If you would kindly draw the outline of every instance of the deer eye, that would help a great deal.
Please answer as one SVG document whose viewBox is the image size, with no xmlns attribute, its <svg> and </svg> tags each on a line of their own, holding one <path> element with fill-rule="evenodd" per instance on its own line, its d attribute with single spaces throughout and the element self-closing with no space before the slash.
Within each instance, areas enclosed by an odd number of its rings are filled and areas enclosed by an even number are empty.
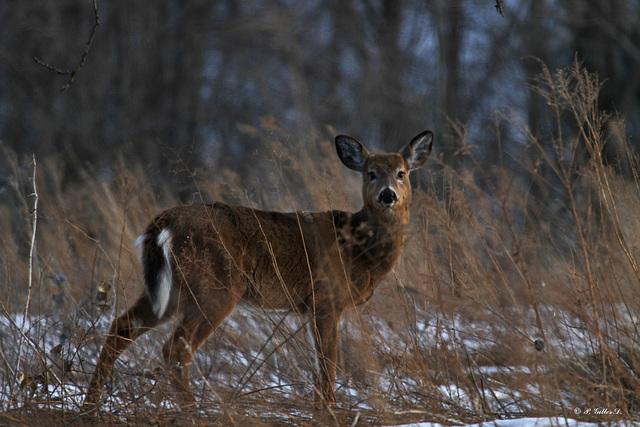
<svg viewBox="0 0 640 427">
<path fill-rule="evenodd" d="M 401 170 L 397 172 L 397 179 L 402 180 L 404 180 L 406 176 L 406 172 Z"/>
<path fill-rule="evenodd" d="M 377 179 L 377 175 L 375 171 L 370 171 L 368 172 L 368 176 L 371 182 Z"/>
</svg>

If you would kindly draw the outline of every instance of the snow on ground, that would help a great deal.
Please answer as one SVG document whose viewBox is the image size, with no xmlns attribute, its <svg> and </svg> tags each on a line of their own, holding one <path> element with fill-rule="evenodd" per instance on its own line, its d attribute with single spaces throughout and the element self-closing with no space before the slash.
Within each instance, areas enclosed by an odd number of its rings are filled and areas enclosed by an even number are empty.
<svg viewBox="0 0 640 427">
<path fill-rule="evenodd" d="M 591 423 L 568 418 L 554 417 L 549 418 L 523 418 L 504 420 L 487 421 L 480 424 L 469 424 L 463 427 L 598 427 L 602 425 L 601 423 Z M 396 427 L 445 427 L 437 423 L 416 423 L 414 424 L 404 424 Z M 632 424 L 622 422 L 604 423 L 612 427 L 625 427 Z"/>
<path fill-rule="evenodd" d="M 193 389 L 210 396 L 210 401 L 216 401 L 215 389 L 237 390 L 240 395 L 262 392 L 267 400 L 277 391 L 279 398 L 298 400 L 311 392 L 314 362 L 310 355 L 310 345 L 300 319 L 293 315 L 238 312 L 232 315 L 196 355 L 196 365 L 192 372 Z M 0 401 L 17 389 L 10 381 L 16 376 L 10 367 L 17 366 L 18 346 L 23 332 L 21 355 L 27 366 L 19 369 L 32 374 L 42 372 L 45 363 L 54 374 L 54 380 L 35 385 L 32 394 L 47 398 L 41 401 L 70 410 L 78 410 L 88 376 L 92 372 L 103 337 L 109 327 L 113 313 L 104 314 L 96 323 L 85 312 L 65 313 L 59 317 L 43 316 L 23 318 L 21 314 L 14 315 L 12 319 L 0 315 L 0 335 L 5 363 L 0 368 Z M 421 312 L 412 330 L 406 332 L 391 328 L 386 321 L 374 316 L 367 317 L 369 331 L 346 321 L 341 327 L 342 340 L 351 344 L 361 340 L 386 357 L 401 360 L 406 356 L 408 343 L 424 345 L 425 358 L 445 348 L 465 354 L 481 354 L 500 340 L 505 330 L 496 325 L 456 315 L 434 317 Z M 346 406 L 356 411 L 380 409 L 396 401 L 401 405 L 423 405 L 426 399 L 434 399 L 448 411 L 482 413 L 476 390 L 463 382 L 446 383 L 447 376 L 427 383 L 423 379 L 399 368 L 397 364 L 381 365 L 378 372 L 355 372 L 351 378 L 339 378 L 338 391 Z M 483 381 L 484 403 L 492 413 L 498 413 L 507 418 L 534 412 L 539 392 L 534 383 L 515 388 L 504 382 L 504 378 L 518 376 L 526 378 L 536 373 L 531 366 L 464 364 L 463 374 Z M 138 381 L 152 391 L 157 383 L 149 373 L 162 365 L 160 348 L 171 332 L 169 325 L 144 336 L 119 359 L 116 365 L 116 379 L 107 395 L 106 405 L 113 408 L 125 408 L 131 381 Z M 547 334 L 556 351 L 575 352 L 574 357 L 581 357 L 590 338 L 579 321 L 564 313 L 552 313 L 562 326 Z M 499 427 L 597 426 L 568 418 L 519 418 L 492 421 L 480 424 Z M 64 376 L 60 369 L 66 360 L 73 365 L 75 374 Z M 172 405 L 145 395 L 144 403 L 150 405 Z M 555 403 L 558 413 L 573 406 L 568 400 Z M 406 424 L 418 427 L 436 427 L 440 424 Z M 381 395 L 388 399 L 386 403 L 377 402 Z M 436 343 L 437 348 L 426 347 L 425 343 Z M 602 414 L 602 421 L 607 423 L 607 414 Z M 431 384 L 431 391 L 424 392 Z"/>
</svg>

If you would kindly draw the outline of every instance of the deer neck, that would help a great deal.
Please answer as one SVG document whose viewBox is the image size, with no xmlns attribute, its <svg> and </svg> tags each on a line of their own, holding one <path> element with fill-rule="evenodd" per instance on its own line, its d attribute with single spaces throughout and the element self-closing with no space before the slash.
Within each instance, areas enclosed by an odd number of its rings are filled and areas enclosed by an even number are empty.
<svg viewBox="0 0 640 427">
<path fill-rule="evenodd" d="M 351 259 L 355 262 L 367 264 L 367 268 L 374 270 L 380 270 L 382 274 L 386 273 L 394 264 L 406 239 L 409 217 L 407 212 L 402 215 L 380 215 L 376 212 L 372 212 L 366 207 L 356 213 L 334 212 L 334 219 L 338 240 L 344 250 L 349 254 Z"/>
<path fill-rule="evenodd" d="M 391 251 L 400 249 L 406 240 L 406 236 L 409 223 L 409 215 L 408 210 L 404 212 L 393 212 L 389 210 L 382 212 L 373 212 L 365 207 L 360 211 L 354 214 L 354 221 L 359 225 L 355 231 L 358 238 L 364 241 L 362 248 L 363 250 L 376 252 L 375 248 L 381 246 Z"/>
</svg>

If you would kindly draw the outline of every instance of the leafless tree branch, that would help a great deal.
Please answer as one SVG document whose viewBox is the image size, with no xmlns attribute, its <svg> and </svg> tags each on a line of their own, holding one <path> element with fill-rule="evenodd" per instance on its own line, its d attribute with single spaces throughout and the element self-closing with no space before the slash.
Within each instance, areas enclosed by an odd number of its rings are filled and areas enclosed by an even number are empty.
<svg viewBox="0 0 640 427">
<path fill-rule="evenodd" d="M 504 17 L 503 8 L 502 4 L 503 0 L 496 0 L 495 7 L 499 14 L 503 17 Z"/>
<path fill-rule="evenodd" d="M 98 13 L 97 0 L 93 0 L 94 18 L 94 24 L 85 49 L 79 62 L 73 70 L 63 70 L 53 66 L 43 61 L 36 57 L 34 57 L 35 62 L 48 69 L 57 73 L 58 75 L 69 76 L 68 82 L 61 87 L 61 92 L 63 92 L 70 87 L 79 71 L 81 71 L 86 61 L 99 25 L 101 21 Z"/>
</svg>

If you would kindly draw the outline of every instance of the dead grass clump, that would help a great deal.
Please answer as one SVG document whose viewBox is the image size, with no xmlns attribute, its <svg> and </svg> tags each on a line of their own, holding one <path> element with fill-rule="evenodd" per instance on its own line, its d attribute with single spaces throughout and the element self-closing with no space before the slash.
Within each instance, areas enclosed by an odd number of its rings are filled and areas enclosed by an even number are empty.
<svg viewBox="0 0 640 427">
<path fill-rule="evenodd" d="M 296 316 L 260 312 L 232 314 L 197 354 L 191 376 L 200 406 L 192 419 L 217 423 L 383 423 L 424 420 L 457 423 L 523 416 L 567 416 L 604 422 L 620 419 L 638 420 L 640 401 L 640 312 L 640 201 L 638 160 L 624 137 L 624 121 L 596 110 L 600 82 L 576 64 L 554 73 L 545 68 L 530 90 L 548 103 L 546 134 L 533 134 L 515 110 L 498 112 L 497 127 L 508 129 L 510 166 L 487 166 L 468 149 L 465 169 L 455 170 L 439 164 L 441 172 L 418 178 L 412 210 L 412 231 L 401 260 L 367 305 L 347 313 L 341 327 L 340 370 L 337 391 L 341 408 L 322 413 L 312 410 L 312 368 L 309 345 Z M 29 227 L 29 172 L 22 160 L 7 155 L 10 173 L 0 206 L 0 276 L 10 290 L 2 296 L 4 329 L 0 333 L 0 407 L 7 415 L 29 418 L 34 409 L 55 412 L 67 422 L 85 416 L 79 410 L 85 387 L 110 320 L 141 291 L 140 269 L 132 243 L 154 213 L 176 203 L 167 187 L 124 162 L 112 172 L 87 172 L 83 184 L 67 185 L 55 160 L 43 159 L 37 182 L 40 196 L 33 302 L 24 325 L 19 314 L 24 309 Z M 308 144 L 296 142 L 271 119 L 261 129 L 241 127 L 264 142 L 265 149 L 254 159 L 261 169 L 243 167 L 244 176 L 231 169 L 189 172 L 193 190 L 181 199 L 219 200 L 276 210 L 358 209 L 359 178 L 338 164 L 331 140 L 315 135 Z M 99 418 L 104 423 L 177 420 L 181 416 L 162 370 L 160 349 L 170 327 L 163 327 L 140 338 L 119 361 Z M 604 161 L 602 151 L 614 138 L 622 157 L 615 163 Z M 461 146 L 470 147 L 467 132 L 460 128 Z M 20 360 L 15 348 L 22 336 L 24 347 Z"/>
</svg>

